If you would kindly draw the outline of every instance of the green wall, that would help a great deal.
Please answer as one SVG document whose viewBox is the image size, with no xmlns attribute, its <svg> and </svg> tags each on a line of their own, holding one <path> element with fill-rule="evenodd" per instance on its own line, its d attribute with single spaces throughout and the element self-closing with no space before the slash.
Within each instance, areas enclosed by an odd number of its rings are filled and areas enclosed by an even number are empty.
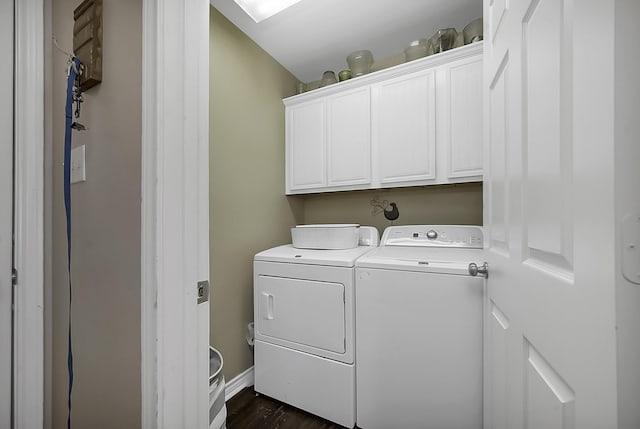
<svg viewBox="0 0 640 429">
<path fill-rule="evenodd" d="M 463 184 L 360 191 L 323 194 L 314 194 L 304 197 L 304 223 L 356 223 L 378 227 L 381 236 L 385 227 L 395 224 L 455 224 L 482 225 L 482 183 Z M 371 204 L 372 200 L 392 202 L 396 203 L 401 216 L 394 222 L 387 221 L 382 213 L 376 212 Z"/>
<path fill-rule="evenodd" d="M 224 359 L 224 371 L 227 381 L 253 365 L 252 351 L 245 340 L 246 325 L 253 320 L 253 277 L 252 262 L 254 254 L 267 248 L 290 242 L 289 226 L 302 222 L 302 200 L 290 199 L 284 196 L 284 108 L 281 99 L 295 93 L 297 81 L 293 76 L 216 10 L 211 7 L 210 48 L 210 197 L 211 318 L 210 343 L 222 352 Z"/>
</svg>

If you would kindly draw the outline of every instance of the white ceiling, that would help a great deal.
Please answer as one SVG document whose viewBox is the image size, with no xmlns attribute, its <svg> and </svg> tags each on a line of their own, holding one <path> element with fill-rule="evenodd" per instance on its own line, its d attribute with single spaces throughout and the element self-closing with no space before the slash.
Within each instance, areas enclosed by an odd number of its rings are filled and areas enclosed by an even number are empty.
<svg viewBox="0 0 640 429">
<path fill-rule="evenodd" d="M 346 56 L 355 50 L 370 49 L 376 59 L 383 59 L 403 52 L 404 48 L 413 40 L 432 36 L 440 28 L 456 27 L 460 32 L 471 20 L 482 16 L 482 0 L 303 0 L 280 13 L 257 24 L 232 0 L 211 0 L 212 5 L 301 81 L 306 82 L 319 80 L 325 70 L 339 71 L 347 67 Z"/>
</svg>

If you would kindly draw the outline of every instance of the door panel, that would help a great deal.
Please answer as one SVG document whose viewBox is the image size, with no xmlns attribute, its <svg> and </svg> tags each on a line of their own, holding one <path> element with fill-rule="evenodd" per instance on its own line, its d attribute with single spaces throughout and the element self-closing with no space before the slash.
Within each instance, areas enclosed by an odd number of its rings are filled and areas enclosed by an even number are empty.
<svg viewBox="0 0 640 429">
<path fill-rule="evenodd" d="M 489 26 L 490 31 L 488 32 L 492 37 L 493 41 L 500 32 L 502 22 L 508 6 L 508 0 L 489 0 L 490 19 L 488 20 Z"/>
<path fill-rule="evenodd" d="M 435 75 L 433 70 L 416 75 L 399 78 L 374 86 L 372 90 L 373 133 L 372 138 L 381 183 L 383 187 L 399 182 L 435 179 Z"/>
<path fill-rule="evenodd" d="M 321 281 L 315 281 L 281 277 L 259 276 L 255 285 L 256 309 L 256 338 L 284 345 L 290 345 L 295 348 L 297 344 L 338 353 L 345 353 L 346 330 L 345 325 L 345 289 L 343 284 Z"/>
<path fill-rule="evenodd" d="M 484 47 L 485 127 L 485 214 L 486 256 L 490 266 L 485 305 L 485 390 L 484 425 L 486 429 L 616 428 L 615 277 L 614 170 L 613 99 L 602 95 L 613 92 L 613 61 L 593 61 L 594 48 L 599 45 L 601 52 L 613 47 L 613 1 L 585 2 L 550 0 L 504 1 L 486 0 L 483 19 L 489 23 Z M 592 100 L 594 91 L 601 91 L 600 98 Z"/>
<path fill-rule="evenodd" d="M 507 422 L 507 417 L 501 408 L 501 405 L 507 403 L 508 361 L 508 331 L 510 324 L 509 319 L 493 302 L 489 302 L 487 309 L 491 314 L 485 316 L 487 323 L 485 330 L 486 341 L 485 354 L 485 360 L 491 364 L 490 370 L 493 374 L 493 381 L 490 389 L 485 389 L 484 396 L 486 402 L 492 405 L 490 415 L 494 416 L 491 429 L 509 429 Z"/>
<path fill-rule="evenodd" d="M 575 394 L 573 390 L 551 366 L 537 351 L 532 345 L 525 340 L 525 355 L 527 359 L 525 373 L 525 428 L 563 429 L 575 429 Z"/>
<path fill-rule="evenodd" d="M 13 1 L 5 1 L 0 3 L 0 58 L 4 59 L 0 63 L 0 428 L 7 428 L 11 426 L 12 364 L 12 285 L 11 279 L 12 263 L 12 251 L 13 171 L 13 55 Z"/>
<path fill-rule="evenodd" d="M 370 96 L 369 87 L 364 88 L 327 98 L 327 130 L 328 186 L 339 186 L 371 183 L 371 153 L 370 132 L 371 128 L 370 111 Z"/>
<path fill-rule="evenodd" d="M 290 177 L 289 183 L 292 190 L 318 187 L 326 185 L 325 136 L 325 117 L 324 104 L 321 100 L 290 109 L 288 121 L 289 126 L 288 137 L 291 143 L 288 147 L 290 160 L 288 164 Z"/>
<path fill-rule="evenodd" d="M 508 124 L 509 119 L 507 105 L 507 97 L 508 57 L 504 57 L 489 88 L 489 94 L 491 114 L 491 120 L 488 128 L 491 141 L 490 153 L 491 173 L 489 182 L 485 192 L 491 195 L 491 205 L 489 209 L 492 228 L 490 229 L 489 240 L 491 248 L 508 253 L 509 234 L 508 223 L 508 190 L 509 182 L 508 147 L 506 143 Z"/>
<path fill-rule="evenodd" d="M 524 163 L 525 167 L 523 197 L 526 205 L 524 222 L 526 227 L 525 256 L 534 267 L 540 264 L 546 269 L 553 269 L 568 278 L 572 278 L 573 255 L 571 246 L 572 240 L 571 215 L 570 211 L 572 196 L 571 181 L 573 165 L 571 155 L 573 148 L 572 140 L 571 77 L 571 55 L 563 46 L 573 43 L 569 22 L 565 22 L 563 1 L 545 1 L 531 2 L 524 19 L 523 28 L 522 56 L 524 61 L 523 86 L 525 90 L 522 101 L 524 110 L 523 125 L 525 132 L 523 142 Z"/>
<path fill-rule="evenodd" d="M 449 88 L 448 99 L 451 105 L 445 107 L 444 111 L 439 108 L 438 113 L 442 112 L 442 116 L 449 119 L 444 131 L 448 134 L 448 178 L 482 176 L 482 144 L 481 146 L 483 120 L 482 113 L 482 59 L 477 57 L 470 60 L 461 60 L 448 66 L 446 70 L 446 78 Z"/>
</svg>

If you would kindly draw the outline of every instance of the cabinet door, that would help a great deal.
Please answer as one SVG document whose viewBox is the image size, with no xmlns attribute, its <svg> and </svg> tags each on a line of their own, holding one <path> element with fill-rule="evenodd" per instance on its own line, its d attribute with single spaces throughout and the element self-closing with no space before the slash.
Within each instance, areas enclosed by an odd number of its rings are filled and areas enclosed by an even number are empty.
<svg viewBox="0 0 640 429">
<path fill-rule="evenodd" d="M 483 70 L 482 55 L 454 62 L 444 68 L 444 73 L 439 76 L 444 76 L 444 86 L 445 94 L 441 99 L 444 103 L 441 116 L 442 132 L 443 139 L 447 148 L 448 159 L 447 166 L 447 175 L 448 179 L 477 176 L 481 180 L 482 172 L 483 107 L 482 94 L 482 82 Z"/>
<path fill-rule="evenodd" d="M 324 100 L 319 100 L 287 109 L 287 193 L 291 191 L 317 188 L 326 186 L 325 130 L 325 121 Z"/>
<path fill-rule="evenodd" d="M 371 133 L 370 102 L 370 91 L 368 86 L 357 90 L 339 94 L 327 99 L 327 145 L 328 167 L 328 186 L 338 186 L 366 184 L 371 183 L 371 146 L 370 137 Z"/>
<path fill-rule="evenodd" d="M 381 186 L 392 186 L 397 183 L 408 184 L 412 182 L 427 183 L 435 178 L 435 75 L 433 69 L 407 77 L 400 77 L 374 86 L 372 94 L 372 108 L 374 163 L 377 167 L 378 179 Z"/>
</svg>

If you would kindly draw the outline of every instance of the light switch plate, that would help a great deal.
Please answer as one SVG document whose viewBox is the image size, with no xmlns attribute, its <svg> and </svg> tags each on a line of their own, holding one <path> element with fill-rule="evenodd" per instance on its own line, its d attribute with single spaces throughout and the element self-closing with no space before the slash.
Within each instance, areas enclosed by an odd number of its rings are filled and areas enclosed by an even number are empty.
<svg viewBox="0 0 640 429">
<path fill-rule="evenodd" d="M 70 179 L 72 184 L 74 183 L 86 181 L 85 156 L 85 145 L 82 145 L 71 150 L 71 175 Z"/>
</svg>

